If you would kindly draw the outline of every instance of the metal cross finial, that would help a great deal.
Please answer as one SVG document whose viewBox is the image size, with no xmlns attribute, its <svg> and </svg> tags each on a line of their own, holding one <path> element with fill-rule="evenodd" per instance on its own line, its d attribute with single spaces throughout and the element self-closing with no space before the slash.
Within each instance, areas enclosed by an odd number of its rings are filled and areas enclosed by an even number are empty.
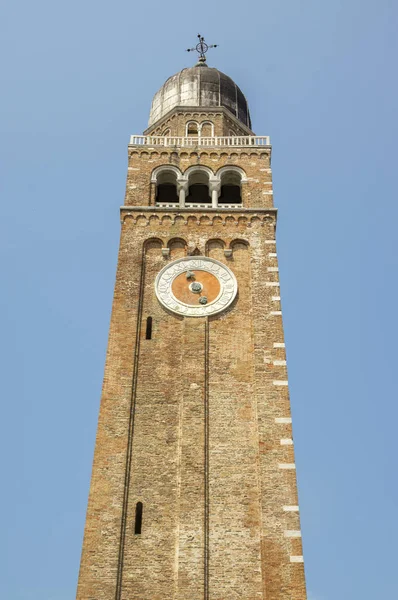
<svg viewBox="0 0 398 600">
<path fill-rule="evenodd" d="M 199 61 L 201 62 L 205 62 L 206 60 L 206 54 L 208 50 L 209 49 L 218 47 L 218 44 L 211 45 L 207 45 L 204 40 L 204 37 L 199 34 L 197 36 L 199 40 L 198 44 L 193 48 L 187 49 L 188 52 L 195 51 L 195 50 L 198 52 L 199 56 Z"/>
</svg>

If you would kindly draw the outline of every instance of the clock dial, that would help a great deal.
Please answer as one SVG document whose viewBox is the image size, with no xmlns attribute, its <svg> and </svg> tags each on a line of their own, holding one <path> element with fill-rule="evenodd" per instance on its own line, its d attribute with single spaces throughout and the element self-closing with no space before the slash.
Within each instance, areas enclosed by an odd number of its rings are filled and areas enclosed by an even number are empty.
<svg viewBox="0 0 398 600">
<path fill-rule="evenodd" d="M 178 275 L 173 281 L 171 287 L 172 294 L 180 301 L 188 305 L 192 305 L 196 306 L 202 304 L 203 306 L 203 298 L 207 299 L 206 304 L 212 302 L 218 298 L 221 290 L 221 285 L 217 277 L 213 274 L 206 271 L 195 269 L 189 273 L 183 272 Z"/>
<path fill-rule="evenodd" d="M 156 278 L 155 287 L 156 294 L 160 302 L 168 309 L 178 314 L 189 316 L 204 316 L 218 313 L 227 308 L 235 298 L 237 291 L 237 281 L 231 270 L 222 263 L 207 257 L 189 257 L 175 260 L 162 269 Z"/>
</svg>

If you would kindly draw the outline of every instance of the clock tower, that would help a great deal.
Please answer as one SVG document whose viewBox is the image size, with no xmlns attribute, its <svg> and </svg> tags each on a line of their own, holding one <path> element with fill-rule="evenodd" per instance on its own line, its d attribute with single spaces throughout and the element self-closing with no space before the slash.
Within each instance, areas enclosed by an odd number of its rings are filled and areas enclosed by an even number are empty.
<svg viewBox="0 0 398 600">
<path fill-rule="evenodd" d="M 233 80 L 207 63 L 203 53 L 197 64 L 170 77 L 153 97 L 148 129 L 141 135 L 132 135 L 128 150 L 128 168 L 125 200 L 120 212 L 121 236 L 107 355 L 77 595 L 78 600 L 306 600 L 306 595 L 276 247 L 275 243 L 276 211 L 273 201 L 270 138 L 253 133 L 247 99 Z"/>
</svg>

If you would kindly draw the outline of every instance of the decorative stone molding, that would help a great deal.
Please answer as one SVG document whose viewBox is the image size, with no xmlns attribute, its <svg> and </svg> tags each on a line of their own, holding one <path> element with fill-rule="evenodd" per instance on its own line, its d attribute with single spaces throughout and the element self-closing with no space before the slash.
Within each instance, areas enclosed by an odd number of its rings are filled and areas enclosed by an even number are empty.
<svg viewBox="0 0 398 600">
<path fill-rule="evenodd" d="M 156 226 L 181 224 L 185 226 L 191 224 L 203 226 L 232 225 L 238 227 L 252 227 L 276 224 L 277 209 L 265 209 L 261 212 L 257 210 L 254 214 L 250 212 L 250 209 L 243 210 L 208 209 L 205 211 L 202 209 L 195 210 L 189 209 L 165 209 L 157 207 L 147 207 L 136 210 L 132 207 L 125 206 L 121 208 L 121 224 L 130 219 L 136 226 Z"/>
<path fill-rule="evenodd" d="M 222 176 L 224 173 L 231 172 L 231 171 L 236 173 L 239 174 L 241 183 L 247 183 L 248 179 L 246 174 L 244 170 L 242 168 L 235 165 L 226 165 L 222 167 L 216 172 L 216 177 L 221 181 Z"/>
<path fill-rule="evenodd" d="M 161 165 L 156 168 L 152 171 L 151 178 L 151 183 L 157 183 L 157 179 L 159 175 L 163 172 L 174 172 L 176 176 L 177 180 L 182 177 L 182 173 L 180 169 L 174 165 L 168 164 L 164 164 L 166 165 Z"/>
<path fill-rule="evenodd" d="M 232 150 L 227 146 L 222 148 L 222 153 L 217 155 L 229 160 L 245 158 L 249 155 L 254 158 L 265 159 L 271 156 L 271 151 L 253 147 L 248 148 L 246 147 L 239 148 L 237 147 Z M 161 147 L 158 151 L 152 150 L 151 151 L 138 149 L 141 146 L 134 146 L 129 151 L 129 157 L 133 159 L 135 158 L 146 159 L 157 159 L 160 157 L 167 161 L 171 154 L 175 153 L 174 149 L 170 147 Z M 178 154 L 180 158 L 184 160 L 190 158 L 206 158 L 211 154 L 211 149 L 207 146 L 202 146 L 194 149 L 185 148 L 180 150 Z"/>
</svg>

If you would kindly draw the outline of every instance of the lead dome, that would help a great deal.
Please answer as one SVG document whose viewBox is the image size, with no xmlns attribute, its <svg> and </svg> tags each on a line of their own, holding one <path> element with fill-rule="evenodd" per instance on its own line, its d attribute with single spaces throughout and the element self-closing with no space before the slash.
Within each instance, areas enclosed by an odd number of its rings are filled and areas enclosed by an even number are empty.
<svg viewBox="0 0 398 600">
<path fill-rule="evenodd" d="M 216 68 L 208 67 L 206 63 L 202 62 L 193 67 L 184 69 L 168 79 L 155 95 L 152 102 L 148 126 L 150 127 L 176 106 L 205 107 L 224 107 L 228 110 L 241 122 L 247 127 L 251 129 L 251 120 L 247 101 L 243 93 L 233 80 Z"/>
</svg>

